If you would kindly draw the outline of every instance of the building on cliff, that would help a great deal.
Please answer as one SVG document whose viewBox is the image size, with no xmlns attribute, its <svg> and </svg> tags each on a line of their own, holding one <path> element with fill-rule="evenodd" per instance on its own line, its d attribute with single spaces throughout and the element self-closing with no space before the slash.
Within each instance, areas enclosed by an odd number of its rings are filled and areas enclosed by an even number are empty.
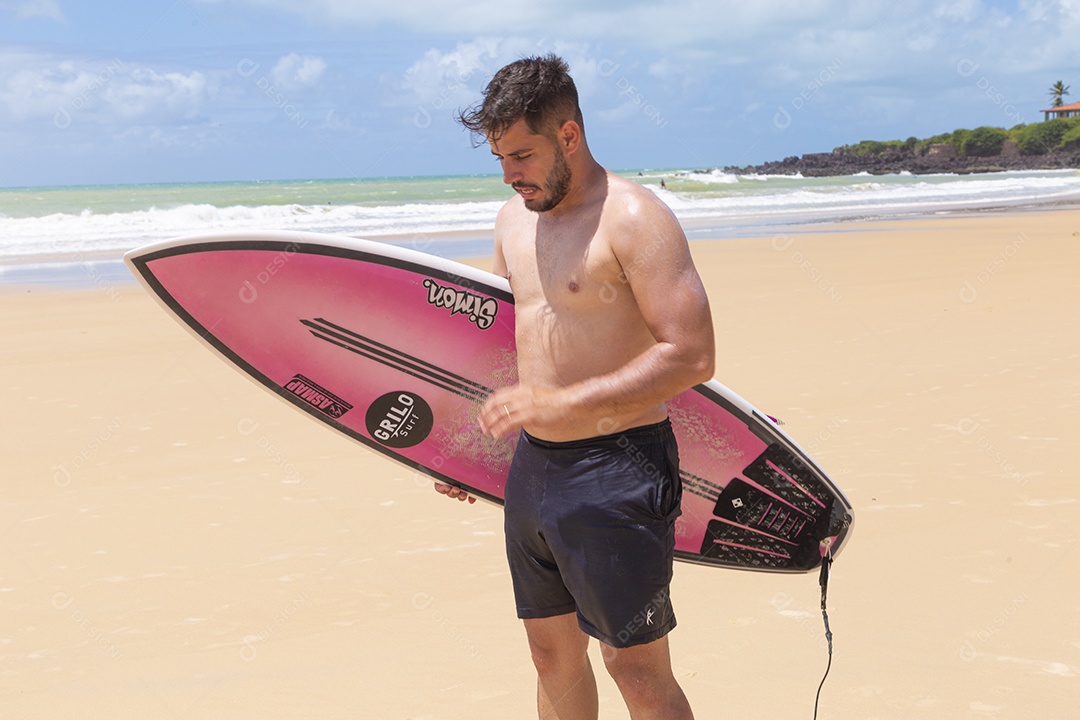
<svg viewBox="0 0 1080 720">
<path fill-rule="evenodd" d="M 1049 120 L 1053 118 L 1059 118 L 1080 117 L 1080 102 L 1075 102 L 1070 104 L 1048 109 L 1042 110 L 1045 116 L 1045 120 Z"/>
</svg>

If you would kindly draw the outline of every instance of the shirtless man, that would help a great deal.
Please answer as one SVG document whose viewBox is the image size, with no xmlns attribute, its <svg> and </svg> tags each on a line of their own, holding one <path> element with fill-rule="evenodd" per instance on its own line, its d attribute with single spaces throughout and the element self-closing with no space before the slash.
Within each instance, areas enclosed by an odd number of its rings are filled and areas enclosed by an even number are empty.
<svg viewBox="0 0 1080 720">
<path fill-rule="evenodd" d="M 538 709 L 540 718 L 597 718 L 598 706 L 595 679 L 587 652 L 590 635 L 601 640 L 602 657 L 635 720 L 692 718 L 691 709 L 671 670 L 667 633 L 676 625 L 669 596 L 676 519 L 681 495 L 677 453 L 664 402 L 713 375 L 714 343 L 709 305 L 682 230 L 670 210 L 648 189 L 606 171 L 590 154 L 574 84 L 562 59 L 552 56 L 519 60 L 499 70 L 485 90 L 482 103 L 460 117 L 465 126 L 488 142 L 516 196 L 501 209 L 495 227 L 494 270 L 508 278 L 514 295 L 519 384 L 494 391 L 481 410 L 480 427 L 493 437 L 521 433 L 507 482 L 505 502 L 507 547 L 518 613 L 523 620 L 538 678 Z M 460 489 L 437 483 L 437 491 L 466 500 Z"/>
</svg>

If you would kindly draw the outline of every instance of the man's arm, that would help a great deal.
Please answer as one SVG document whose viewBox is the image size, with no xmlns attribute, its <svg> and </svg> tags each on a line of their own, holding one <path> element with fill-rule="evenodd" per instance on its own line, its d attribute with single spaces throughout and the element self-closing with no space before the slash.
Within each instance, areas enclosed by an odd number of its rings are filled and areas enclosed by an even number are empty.
<svg viewBox="0 0 1080 720">
<path fill-rule="evenodd" d="M 613 238 L 612 248 L 623 269 L 627 291 L 632 292 L 642 317 L 657 343 L 615 371 L 568 387 L 568 399 L 573 406 L 620 413 L 648 408 L 669 400 L 688 388 L 712 378 L 715 361 L 715 342 L 710 308 L 704 287 L 691 256 L 684 232 L 665 205 L 633 213 L 626 220 L 626 231 Z"/>
</svg>

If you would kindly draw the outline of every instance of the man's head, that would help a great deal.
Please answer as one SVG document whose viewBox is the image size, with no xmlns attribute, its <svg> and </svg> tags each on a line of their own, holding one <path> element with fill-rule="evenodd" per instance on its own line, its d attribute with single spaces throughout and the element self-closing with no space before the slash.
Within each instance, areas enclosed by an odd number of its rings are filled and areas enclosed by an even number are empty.
<svg viewBox="0 0 1080 720">
<path fill-rule="evenodd" d="M 576 87 L 565 61 L 552 54 L 540 57 L 524 58 L 507 65 L 497 72 L 485 88 L 482 103 L 458 115 L 459 121 L 474 134 L 477 144 L 497 140 L 517 121 L 523 119 L 533 133 L 552 138 L 566 121 L 575 121 L 583 131 L 584 127 Z"/>
<path fill-rule="evenodd" d="M 485 139 L 502 164 L 504 179 L 522 196 L 526 208 L 535 212 L 547 212 L 560 204 L 570 191 L 573 174 L 569 158 L 586 156 L 582 116 L 575 85 L 563 60 L 553 55 L 526 58 L 507 65 L 496 73 L 485 89 L 483 101 L 477 106 L 459 115 L 459 121 L 477 137 Z"/>
</svg>

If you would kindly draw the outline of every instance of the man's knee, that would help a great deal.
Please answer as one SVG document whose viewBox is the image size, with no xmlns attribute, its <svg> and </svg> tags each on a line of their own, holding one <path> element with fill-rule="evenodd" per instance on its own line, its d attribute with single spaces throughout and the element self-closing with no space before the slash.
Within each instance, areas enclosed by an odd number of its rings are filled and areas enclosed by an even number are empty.
<svg viewBox="0 0 1080 720">
<path fill-rule="evenodd" d="M 533 662 L 539 674 L 544 674 L 569 670 L 579 667 L 587 661 L 588 637 L 577 626 L 575 615 L 526 621 L 526 629 Z"/>
<path fill-rule="evenodd" d="M 625 682 L 629 684 L 633 684 L 639 681 L 647 681 L 657 674 L 658 669 L 654 661 L 630 653 L 625 650 L 616 649 L 602 644 L 602 655 L 607 671 L 617 683 Z"/>
<path fill-rule="evenodd" d="M 658 641 L 649 645 L 623 649 L 618 649 L 602 644 L 602 655 L 608 672 L 615 682 L 624 698 L 631 707 L 647 708 L 665 706 L 669 701 L 669 697 L 677 686 L 670 668 L 670 661 L 665 642 Z"/>
</svg>

